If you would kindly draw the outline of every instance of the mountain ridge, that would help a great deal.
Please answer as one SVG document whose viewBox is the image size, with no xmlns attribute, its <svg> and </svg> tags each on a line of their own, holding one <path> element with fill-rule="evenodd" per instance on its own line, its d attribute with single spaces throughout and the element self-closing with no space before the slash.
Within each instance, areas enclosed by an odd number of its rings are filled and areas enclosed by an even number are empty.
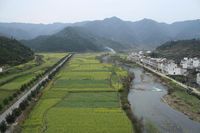
<svg viewBox="0 0 200 133">
<path fill-rule="evenodd" d="M 5 65 L 15 65 L 19 64 L 24 63 L 34 58 L 34 54 L 31 50 L 30 48 L 26 47 L 23 45 L 18 41 L 14 39 L 1 36 L 0 37 L 0 66 Z"/>
<path fill-rule="evenodd" d="M 83 28 L 92 34 L 97 37 L 102 38 L 123 44 L 125 48 L 126 47 L 136 47 L 142 49 L 153 49 L 162 44 L 168 41 L 174 40 L 191 39 L 196 38 L 196 39 L 200 38 L 200 19 L 192 20 L 175 22 L 170 24 L 165 23 L 156 21 L 151 19 L 145 19 L 147 18 L 137 21 L 134 22 L 130 21 L 125 21 L 119 18 L 115 17 L 110 17 L 112 18 L 106 18 L 102 20 L 89 21 L 85 21 L 76 23 L 68 23 L 64 24 L 58 28 L 47 29 L 46 32 L 49 30 L 52 32 L 48 32 L 48 34 L 43 31 L 39 33 L 37 31 L 37 36 L 36 35 L 36 33 L 34 34 L 36 37 L 40 36 L 41 35 L 51 35 L 56 34 L 61 31 L 65 28 L 70 26 L 71 27 L 79 27 Z M 22 36 L 27 36 L 26 32 L 23 32 L 23 30 L 20 30 L 13 33 L 19 33 L 18 35 L 22 34 Z M 0 34 L 2 34 L 1 29 L 0 27 Z M 1 24 L 0 22 L 0 26 L 1 28 Z M 23 38 L 26 39 L 26 37 Z"/>
</svg>

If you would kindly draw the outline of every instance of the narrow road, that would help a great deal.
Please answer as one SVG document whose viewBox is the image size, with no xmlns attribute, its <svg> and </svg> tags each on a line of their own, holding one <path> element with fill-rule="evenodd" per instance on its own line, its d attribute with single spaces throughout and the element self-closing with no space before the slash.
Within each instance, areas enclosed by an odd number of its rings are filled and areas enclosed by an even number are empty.
<svg viewBox="0 0 200 133">
<path fill-rule="evenodd" d="M 171 78 L 168 76 L 153 69 L 141 63 L 137 62 L 135 63 L 145 68 L 158 75 L 165 78 L 170 80 L 179 85 L 187 90 L 189 90 L 193 93 L 199 96 L 200 96 L 200 91 L 197 89 L 186 85 L 178 81 L 173 79 L 174 78 Z"/>
<path fill-rule="evenodd" d="M 12 105 L 5 111 L 0 115 L 0 121 L 1 123 L 4 119 L 5 121 L 6 116 L 11 113 L 12 113 L 12 110 L 19 107 L 19 104 L 28 97 L 29 94 L 31 94 L 31 91 L 34 91 L 40 83 L 41 83 L 47 79 L 48 79 L 49 75 L 56 71 L 59 67 L 61 67 L 67 60 L 68 62 L 68 60 L 72 55 L 73 54 L 69 54 L 65 59 L 56 66 L 47 74 L 41 79 L 39 79 L 41 80 L 37 82 L 39 83 L 37 83 L 28 91 L 21 97 Z"/>
</svg>

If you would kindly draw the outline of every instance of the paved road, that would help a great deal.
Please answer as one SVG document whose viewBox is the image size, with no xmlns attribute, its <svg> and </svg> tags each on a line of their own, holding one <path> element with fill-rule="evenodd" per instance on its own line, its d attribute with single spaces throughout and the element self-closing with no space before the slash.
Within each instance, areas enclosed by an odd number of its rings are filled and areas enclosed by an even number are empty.
<svg viewBox="0 0 200 133">
<path fill-rule="evenodd" d="M 60 67 L 67 61 L 68 61 L 68 60 L 72 55 L 73 54 L 69 54 L 61 63 L 56 66 L 47 74 L 37 83 L 28 91 L 24 93 L 22 97 L 21 97 L 12 105 L 5 111 L 0 115 L 0 121 L 1 123 L 4 119 L 5 121 L 6 116 L 11 113 L 12 113 L 12 110 L 19 107 L 19 105 L 22 101 L 26 99 L 29 94 L 31 94 L 31 91 L 35 90 L 39 84 L 46 80 L 47 78 L 48 80 L 49 75 L 54 72 Z"/>
<path fill-rule="evenodd" d="M 200 96 L 200 91 L 197 89 L 186 85 L 182 83 L 177 81 L 178 80 L 173 80 L 175 79 L 171 78 L 168 76 L 153 69 L 145 65 L 138 62 L 136 62 L 137 64 L 149 70 L 158 75 L 168 79 L 179 85 L 187 90 L 191 89 L 190 90 L 191 92 L 199 96 Z"/>
</svg>

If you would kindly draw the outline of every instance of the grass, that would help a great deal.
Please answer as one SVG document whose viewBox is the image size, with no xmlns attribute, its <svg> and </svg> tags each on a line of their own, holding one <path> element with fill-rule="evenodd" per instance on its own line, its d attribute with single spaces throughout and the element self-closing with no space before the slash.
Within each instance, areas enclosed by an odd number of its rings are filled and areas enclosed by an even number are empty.
<svg viewBox="0 0 200 133">
<path fill-rule="evenodd" d="M 51 107 L 57 103 L 60 99 L 57 99 L 54 98 L 50 99 L 46 99 L 40 100 L 42 101 L 38 103 L 35 108 L 37 109 L 33 111 L 30 115 L 30 118 L 32 119 L 27 119 L 26 124 L 25 122 L 24 127 L 42 127 L 43 123 L 44 113 Z"/>
<path fill-rule="evenodd" d="M 199 99 L 196 97 L 187 93 L 185 89 L 175 83 L 171 82 L 173 81 L 168 81 L 168 85 L 169 85 L 171 89 L 169 91 L 170 98 L 171 97 L 174 99 L 176 99 L 176 102 L 188 107 L 189 107 L 189 110 L 193 112 L 200 113 L 200 99 Z"/>
<path fill-rule="evenodd" d="M 37 58 L 27 63 L 12 67 L 13 68 L 8 69 L 7 73 L 2 75 L 1 73 L 0 76 L 0 95 L 2 95 L 2 97 L 0 99 L 0 103 L 2 103 L 2 100 L 5 98 L 10 96 L 20 88 L 23 84 L 27 83 L 33 79 L 38 74 L 43 72 L 54 64 L 67 54 L 65 53 L 38 53 L 38 54 L 41 59 L 41 60 L 39 63 Z"/>
<path fill-rule="evenodd" d="M 1 103 L 5 98 L 9 98 L 7 97 L 14 93 L 14 91 L 10 90 L 0 90 L 0 99 Z"/>
<path fill-rule="evenodd" d="M 78 108 L 82 107 L 83 108 L 96 108 L 100 107 L 101 108 L 115 108 L 120 107 L 119 105 L 119 101 L 117 92 L 97 92 L 84 92 L 78 93 L 78 92 L 76 93 L 71 93 L 64 98 L 56 107 L 69 107 Z"/>
<path fill-rule="evenodd" d="M 130 123 L 125 116 L 124 112 L 120 109 L 119 108 L 115 109 L 104 109 L 99 108 L 95 109 L 87 108 L 73 109 L 75 108 L 53 108 L 48 112 L 47 117 L 47 122 L 48 120 L 47 127 L 48 127 L 46 131 L 48 133 L 53 133 L 57 132 L 64 133 L 128 133 L 132 132 Z"/>
<path fill-rule="evenodd" d="M 112 65 L 107 64 L 103 64 L 94 58 L 98 55 L 96 54 L 83 54 L 79 55 L 76 55 L 68 64 L 64 66 L 54 79 L 52 84 L 44 90 L 42 97 L 29 116 L 22 126 L 22 132 L 27 133 L 37 133 L 41 132 L 52 133 L 58 132 L 63 133 L 67 132 L 72 133 L 132 133 L 132 125 L 126 115 L 121 108 L 119 99 L 118 88 L 112 85 L 117 83 L 122 87 L 120 80 L 119 80 L 121 76 L 125 76 L 126 72 L 118 68 L 114 69 Z M 112 78 L 112 73 L 115 73 L 115 77 Z"/>
</svg>

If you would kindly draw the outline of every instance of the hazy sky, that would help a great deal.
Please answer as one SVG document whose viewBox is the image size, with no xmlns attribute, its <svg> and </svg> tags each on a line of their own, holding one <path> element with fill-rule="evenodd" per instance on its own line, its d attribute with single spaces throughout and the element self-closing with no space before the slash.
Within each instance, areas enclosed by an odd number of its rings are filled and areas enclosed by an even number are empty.
<svg viewBox="0 0 200 133">
<path fill-rule="evenodd" d="M 200 19 L 200 0 L 0 0 L 0 22 L 22 22 L 41 23 L 64 22 L 74 22 L 86 20 L 91 20 L 102 19 L 107 17 L 116 16 L 122 19 L 134 21 L 145 18 L 150 18 L 156 20 L 160 22 L 165 22 L 170 23 L 175 21 L 179 21 L 193 19 Z"/>
</svg>

